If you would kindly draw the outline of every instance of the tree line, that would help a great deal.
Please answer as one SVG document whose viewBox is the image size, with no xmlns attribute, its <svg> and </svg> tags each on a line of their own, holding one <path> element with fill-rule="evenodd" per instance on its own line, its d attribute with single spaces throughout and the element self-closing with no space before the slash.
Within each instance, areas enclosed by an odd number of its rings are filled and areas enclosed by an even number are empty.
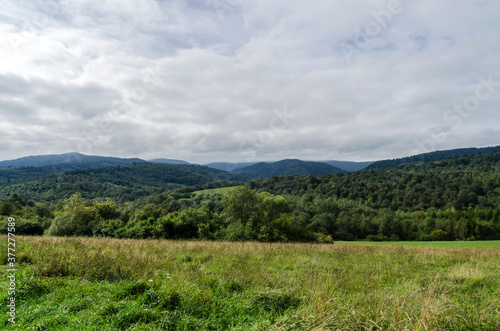
<svg viewBox="0 0 500 331">
<path fill-rule="evenodd" d="M 55 205 L 25 201 L 17 195 L 0 202 L 0 212 L 4 225 L 8 215 L 18 217 L 19 232 L 27 234 L 43 234 L 73 236 L 97 236 L 123 238 L 154 238 L 179 239 L 329 242 L 340 240 L 492 240 L 500 238 L 500 151 L 435 161 L 402 165 L 397 167 L 323 176 L 280 176 L 248 181 L 245 185 L 226 190 L 200 191 L 205 188 L 225 186 L 219 182 L 180 188 L 146 195 L 129 202 L 117 202 L 112 199 L 87 199 L 77 193 Z M 0 232 L 7 228 L 2 224 Z"/>
</svg>

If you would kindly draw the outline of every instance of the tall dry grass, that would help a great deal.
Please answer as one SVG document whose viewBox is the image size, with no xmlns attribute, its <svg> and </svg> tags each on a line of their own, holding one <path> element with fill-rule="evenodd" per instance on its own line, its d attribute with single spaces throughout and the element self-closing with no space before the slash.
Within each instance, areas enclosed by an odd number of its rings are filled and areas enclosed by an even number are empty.
<svg viewBox="0 0 500 331">
<path fill-rule="evenodd" d="M 94 282 L 144 282 L 152 285 L 158 293 L 177 293 L 186 306 L 210 304 L 237 315 L 249 309 L 260 311 L 242 324 L 244 328 L 290 330 L 491 330 L 500 325 L 500 249 L 461 249 L 358 245 L 283 244 L 143 240 L 130 240 L 81 238 L 21 237 L 19 257 L 37 278 L 54 278 L 75 277 Z M 214 308 L 207 308 L 211 313 L 205 313 L 202 318 L 222 318 L 211 316 Z M 194 308 L 189 313 L 198 313 Z"/>
</svg>

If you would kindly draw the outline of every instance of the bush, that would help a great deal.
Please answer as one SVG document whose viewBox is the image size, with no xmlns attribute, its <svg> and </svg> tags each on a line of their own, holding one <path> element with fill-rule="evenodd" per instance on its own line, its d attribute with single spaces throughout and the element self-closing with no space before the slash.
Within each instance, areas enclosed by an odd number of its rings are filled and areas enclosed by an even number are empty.
<svg viewBox="0 0 500 331">
<path fill-rule="evenodd" d="M 433 231 L 432 231 L 430 235 L 431 240 L 436 241 L 442 241 L 447 240 L 448 235 L 445 231 L 438 229 Z"/>
<path fill-rule="evenodd" d="M 427 234 L 422 234 L 416 239 L 419 241 L 431 241 L 433 240 L 431 236 Z"/>
<path fill-rule="evenodd" d="M 12 203 L 7 201 L 0 201 L 0 215 L 9 216 L 16 210 L 17 210 L 16 206 Z"/>
<path fill-rule="evenodd" d="M 389 237 L 386 236 L 382 234 L 378 234 L 376 235 L 368 235 L 366 239 L 369 241 L 379 241 L 377 242 L 384 241 L 389 241 Z"/>
<path fill-rule="evenodd" d="M 65 201 L 61 211 L 57 211 L 54 219 L 48 231 L 48 235 L 61 236 L 92 236 L 98 225 L 98 216 L 96 211 L 93 207 L 93 203 L 89 201 L 84 200 L 78 192 Z"/>
<path fill-rule="evenodd" d="M 18 235 L 43 235 L 45 230 L 41 221 L 35 220 L 16 219 L 15 234 Z M 0 229 L 0 233 L 7 234 L 8 226 L 8 220 L 6 219 L 1 222 Z"/>
</svg>

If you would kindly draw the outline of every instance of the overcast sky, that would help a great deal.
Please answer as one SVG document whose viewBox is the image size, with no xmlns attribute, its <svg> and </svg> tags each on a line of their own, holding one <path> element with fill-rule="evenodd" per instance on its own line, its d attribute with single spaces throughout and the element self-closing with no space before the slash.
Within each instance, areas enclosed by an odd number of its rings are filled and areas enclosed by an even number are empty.
<svg viewBox="0 0 500 331">
<path fill-rule="evenodd" d="M 286 158 L 363 161 L 399 157 L 442 149 L 500 145 L 500 28 L 498 0 L 355 0 L 330 1 L 320 0 L 62 0 L 3 0 L 0 5 L 0 160 L 32 155 L 80 152 L 85 154 L 145 158 L 174 158 L 201 163 L 220 161 L 266 161 Z"/>
</svg>

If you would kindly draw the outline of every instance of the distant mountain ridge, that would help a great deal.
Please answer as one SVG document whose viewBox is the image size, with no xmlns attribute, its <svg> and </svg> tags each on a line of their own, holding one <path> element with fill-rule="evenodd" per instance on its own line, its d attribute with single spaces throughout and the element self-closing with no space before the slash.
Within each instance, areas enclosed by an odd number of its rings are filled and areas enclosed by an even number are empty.
<svg viewBox="0 0 500 331">
<path fill-rule="evenodd" d="M 138 163 L 150 163 L 183 166 L 191 166 L 190 171 L 211 173 L 208 169 L 215 169 L 219 171 L 218 178 L 229 180 L 242 180 L 250 178 L 266 178 L 271 176 L 288 175 L 321 175 L 340 172 L 351 172 L 366 169 L 372 169 L 392 167 L 403 164 L 421 162 L 494 151 L 500 151 L 500 146 L 480 148 L 464 148 L 430 152 L 407 157 L 373 162 L 327 161 L 321 161 L 283 160 L 275 162 L 242 162 L 238 163 L 222 162 L 209 163 L 204 166 L 192 164 L 183 160 L 162 158 L 158 158 L 147 161 L 139 158 L 123 158 L 87 155 L 76 153 L 54 154 L 23 157 L 14 160 L 0 161 L 0 184 L 17 183 L 24 181 L 37 179 L 47 175 L 64 173 L 73 171 L 102 168 Z"/>
<path fill-rule="evenodd" d="M 319 161 L 333 166 L 343 170 L 345 170 L 349 172 L 359 171 L 364 169 L 375 162 L 377 161 L 356 162 L 348 161 L 343 161 L 331 160 L 329 161 Z"/>
<path fill-rule="evenodd" d="M 39 167 L 59 165 L 71 165 L 70 170 L 75 170 L 79 164 L 81 169 L 103 167 L 135 163 L 145 162 L 147 161 L 137 158 L 122 158 L 86 155 L 78 153 L 67 153 L 63 154 L 55 154 L 31 156 L 24 157 L 12 160 L 0 161 L 0 168 L 10 168 L 33 167 Z"/>
<path fill-rule="evenodd" d="M 204 165 L 219 170 L 221 170 L 231 172 L 237 169 L 253 165 L 260 162 L 214 162 L 210 163 Z"/>
<path fill-rule="evenodd" d="M 238 174 L 249 179 L 266 178 L 274 176 L 295 175 L 312 175 L 317 176 L 338 173 L 344 173 L 345 171 L 325 163 L 317 162 L 303 161 L 295 159 L 288 159 L 272 163 L 266 163 L 262 162 L 247 167 L 236 169 L 231 173 Z"/>
<path fill-rule="evenodd" d="M 183 160 L 173 159 L 161 158 L 157 158 L 155 159 L 148 160 L 148 162 L 166 164 L 176 165 L 187 164 L 192 164 L 188 162 Z"/>
<path fill-rule="evenodd" d="M 360 162 L 344 161 L 331 160 L 325 161 L 308 161 L 300 160 L 306 162 L 314 162 L 325 163 L 338 168 L 349 172 L 362 170 L 363 169 L 375 162 L 375 161 Z M 261 162 L 212 162 L 204 165 L 217 169 L 231 172 L 238 169 L 254 165 Z M 272 162 L 262 162 L 264 163 L 273 163 L 278 161 Z"/>
<path fill-rule="evenodd" d="M 83 155 L 74 153 L 22 158 L 21 159 L 1 162 L 0 175 L 0 199 L 6 199 L 15 194 L 37 201 L 54 201 L 67 198 L 75 192 L 80 192 L 88 199 L 109 197 L 122 201 L 131 201 L 140 197 L 186 186 L 201 185 L 220 187 L 238 185 L 250 179 L 267 178 L 274 176 L 301 176 L 310 175 L 317 176 L 348 172 L 323 162 L 314 162 L 289 159 L 276 162 L 262 162 L 236 169 L 230 172 L 200 165 L 190 164 L 165 164 L 150 162 L 139 159 L 125 159 Z M 404 167 L 430 167 L 427 163 L 419 162 L 452 158 L 451 159 L 433 163 L 435 167 L 451 167 L 456 164 L 467 163 L 470 155 L 482 153 L 500 153 L 500 146 L 483 148 L 471 148 L 432 152 L 406 158 L 376 162 L 368 167 L 373 169 L 398 166 L 404 164 L 410 164 Z M 363 162 L 357 163 L 351 162 L 348 166 L 364 166 Z M 456 160 L 459 155 L 463 156 L 460 162 Z M 488 158 L 476 158 L 483 161 Z M 370 172 L 361 175 L 369 176 Z M 56 162 L 61 162 L 57 164 L 47 165 Z M 357 175 L 353 173 L 345 176 Z M 400 171 L 397 167 L 394 171 Z"/>
<path fill-rule="evenodd" d="M 419 162 L 432 161 L 454 157 L 472 155 L 480 153 L 486 153 L 496 151 L 500 151 L 500 146 L 491 146 L 493 147 L 477 148 L 464 148 L 448 150 L 437 151 L 426 153 L 416 155 L 402 158 L 384 160 L 375 162 L 364 169 L 368 170 L 373 169 L 395 167 L 404 164 L 415 163 Z"/>
</svg>

